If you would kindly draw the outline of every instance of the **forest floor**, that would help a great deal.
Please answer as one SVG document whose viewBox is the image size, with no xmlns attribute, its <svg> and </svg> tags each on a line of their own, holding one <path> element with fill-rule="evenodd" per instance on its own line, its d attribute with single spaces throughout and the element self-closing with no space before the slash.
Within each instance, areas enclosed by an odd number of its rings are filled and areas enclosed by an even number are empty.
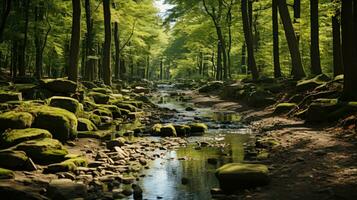
<svg viewBox="0 0 357 200">
<path fill-rule="evenodd" d="M 335 124 L 328 124 L 310 125 L 301 120 L 293 119 L 283 116 L 274 115 L 271 107 L 263 109 L 253 109 L 237 102 L 225 101 L 214 95 L 199 95 L 193 97 L 192 101 L 199 105 L 206 106 L 210 106 L 214 109 L 221 110 L 234 110 L 240 113 L 243 118 L 243 122 L 249 125 L 257 137 L 272 138 L 279 142 L 279 146 L 270 152 L 268 160 L 264 162 L 270 166 L 271 182 L 268 186 L 251 190 L 245 190 L 239 199 L 278 199 L 302 199 L 306 200 L 339 199 L 357 199 L 357 134 L 352 130 L 347 130 L 339 127 Z M 238 197 L 232 197 L 233 200 Z"/>
</svg>

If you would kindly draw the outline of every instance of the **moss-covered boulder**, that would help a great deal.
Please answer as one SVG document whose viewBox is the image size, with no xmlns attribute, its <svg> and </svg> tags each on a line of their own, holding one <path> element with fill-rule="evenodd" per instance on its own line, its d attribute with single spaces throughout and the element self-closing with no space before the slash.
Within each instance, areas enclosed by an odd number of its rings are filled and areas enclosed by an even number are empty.
<svg viewBox="0 0 357 200">
<path fill-rule="evenodd" d="M 22 95 L 21 93 L 11 92 L 1 92 L 0 90 L 0 103 L 4 103 L 10 101 L 21 101 L 22 99 Z"/>
<path fill-rule="evenodd" d="M 304 114 L 304 115 L 306 122 L 319 122 L 328 121 L 331 114 L 332 113 L 342 107 L 341 106 L 340 104 L 339 104 L 337 99 L 318 99 L 314 101 L 313 101 L 308 108 Z"/>
<path fill-rule="evenodd" d="M 88 89 L 91 89 L 99 87 L 94 83 L 90 81 L 81 81 L 82 85 Z"/>
<path fill-rule="evenodd" d="M 187 125 L 174 125 L 177 135 L 177 136 L 182 137 L 188 136 L 190 133 L 191 127 Z"/>
<path fill-rule="evenodd" d="M 87 95 L 92 98 L 93 98 L 94 102 L 98 104 L 107 104 L 110 98 L 110 96 L 108 95 L 97 92 L 89 92 Z"/>
<path fill-rule="evenodd" d="M 5 169 L 4 168 L 0 168 L 0 179 L 11 179 L 15 177 L 15 173 L 11 170 Z"/>
<path fill-rule="evenodd" d="M 202 123 L 191 123 L 193 124 L 189 124 L 190 130 L 190 135 L 193 136 L 199 136 L 203 135 L 207 132 L 208 128 L 206 124 Z"/>
<path fill-rule="evenodd" d="M 4 113 L 0 114 L 0 135 L 4 130 L 9 129 L 21 129 L 31 127 L 31 125 L 33 121 L 33 117 L 30 113 L 24 112 L 9 111 L 9 112 Z"/>
<path fill-rule="evenodd" d="M 28 158 L 25 152 L 21 151 L 6 150 L 2 150 L 1 152 L 0 150 L 0 167 L 1 167 L 14 170 L 25 170 L 28 163 Z"/>
<path fill-rule="evenodd" d="M 48 168 L 45 168 L 44 173 L 49 173 L 66 172 L 75 172 L 78 166 L 79 167 L 86 167 L 88 164 L 87 158 L 80 156 L 79 157 L 71 158 L 62 162 L 58 163 L 51 164 L 46 167 Z"/>
<path fill-rule="evenodd" d="M 111 139 L 112 135 L 112 131 L 104 131 L 100 130 L 98 131 L 82 131 L 78 132 L 78 138 L 88 138 L 99 139 L 103 139 L 108 140 L 106 139 Z"/>
<path fill-rule="evenodd" d="M 321 74 L 311 79 L 299 81 L 296 86 L 296 90 L 300 92 L 308 90 L 312 90 L 319 86 L 324 84 L 325 83 L 330 80 L 330 78 L 323 74 Z"/>
<path fill-rule="evenodd" d="M 218 178 L 221 189 L 227 192 L 232 192 L 237 190 L 267 185 L 269 182 L 269 177 L 268 175 L 269 171 L 267 165 L 256 164 L 232 163 L 221 166 L 216 172 L 216 177 Z"/>
<path fill-rule="evenodd" d="M 273 96 L 270 92 L 264 91 L 254 91 L 250 93 L 247 98 L 247 102 L 249 106 L 260 108 L 258 107 L 265 107 L 273 104 L 276 103 L 276 102 Z"/>
<path fill-rule="evenodd" d="M 92 113 L 97 115 L 100 116 L 112 117 L 110 118 L 114 117 L 113 116 L 111 111 L 110 110 L 103 107 L 99 108 L 94 110 L 93 111 Z"/>
<path fill-rule="evenodd" d="M 175 128 L 172 124 L 168 124 L 163 126 L 162 126 L 160 130 L 160 136 L 165 137 L 177 137 L 176 129 Z"/>
<path fill-rule="evenodd" d="M 31 108 L 30 112 L 36 117 L 31 127 L 45 129 L 51 132 L 54 138 L 59 140 L 64 141 L 75 138 L 77 131 L 77 117 L 72 113 L 64 109 L 47 106 L 38 106 L 40 107 Z"/>
<path fill-rule="evenodd" d="M 221 89 L 224 85 L 222 81 L 212 81 L 214 82 L 210 82 L 203 86 L 198 89 L 199 92 L 201 93 L 205 93 L 217 91 Z"/>
<path fill-rule="evenodd" d="M 93 113 L 88 113 L 88 115 L 87 115 L 89 120 L 95 124 L 96 126 L 100 126 L 102 122 L 101 121 L 101 117 Z"/>
<path fill-rule="evenodd" d="M 84 111 L 91 111 L 99 107 L 98 106 L 98 105 L 92 101 L 91 101 L 87 99 L 87 100 L 84 101 L 83 104 Z"/>
<path fill-rule="evenodd" d="M 4 133 L 0 138 L 0 146 L 6 148 L 6 147 L 10 147 L 25 141 L 38 139 L 47 138 L 52 138 L 52 134 L 48 131 L 43 129 L 32 128 L 28 128 L 26 129 L 18 129 L 10 130 Z"/>
<path fill-rule="evenodd" d="M 292 110 L 298 107 L 297 104 L 293 103 L 279 103 L 275 108 L 274 113 L 276 114 L 280 114 L 287 113 Z"/>
<path fill-rule="evenodd" d="M 110 111 L 111 111 L 112 115 L 112 116 L 115 120 L 117 118 L 121 118 L 122 115 L 121 110 L 121 109 L 115 105 L 105 105 L 101 106 L 101 107 L 106 109 Z"/>
<path fill-rule="evenodd" d="M 24 151 L 35 163 L 42 164 L 49 164 L 53 163 L 62 162 L 65 158 L 65 157 L 68 153 L 67 149 L 57 140 L 49 138 L 43 138 L 45 139 L 25 141 L 19 144 L 14 148 L 17 150 Z"/>
<path fill-rule="evenodd" d="M 54 96 L 49 99 L 49 105 L 53 107 L 56 107 L 64 109 L 77 115 L 80 110 L 80 104 L 78 100 L 68 97 Z"/>
<path fill-rule="evenodd" d="M 124 103 L 123 101 L 119 100 L 112 102 L 112 104 L 117 106 L 118 107 L 122 109 L 130 110 L 132 112 L 137 112 L 137 107 L 134 106 L 128 103 Z"/>
<path fill-rule="evenodd" d="M 77 89 L 77 84 L 76 82 L 64 79 L 45 79 L 41 80 L 41 85 L 42 85 L 49 90 L 58 93 L 64 93 L 66 94 L 71 93 L 75 93 Z"/>
<path fill-rule="evenodd" d="M 91 121 L 88 119 L 82 118 L 78 118 L 78 123 L 77 130 L 80 131 L 96 131 L 97 129 L 96 125 Z"/>
<path fill-rule="evenodd" d="M 164 126 L 161 124 L 155 124 L 151 129 L 152 134 L 156 136 L 159 136 L 161 133 L 161 128 Z"/>
<path fill-rule="evenodd" d="M 92 88 L 91 91 L 99 93 L 108 95 L 113 93 L 111 89 L 105 88 Z"/>
</svg>

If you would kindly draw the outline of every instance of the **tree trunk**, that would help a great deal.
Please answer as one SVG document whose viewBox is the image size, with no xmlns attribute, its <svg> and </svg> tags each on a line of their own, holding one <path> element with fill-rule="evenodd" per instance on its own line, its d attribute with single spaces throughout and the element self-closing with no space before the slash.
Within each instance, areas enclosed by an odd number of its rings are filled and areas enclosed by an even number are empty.
<svg viewBox="0 0 357 200">
<path fill-rule="evenodd" d="M 103 0 L 104 21 L 105 33 L 105 38 L 103 50 L 103 79 L 105 84 L 110 86 L 112 84 L 111 75 L 111 17 L 110 4 L 110 0 Z"/>
<path fill-rule="evenodd" d="M 229 11 L 228 16 L 228 41 L 227 58 L 228 72 L 228 76 L 231 80 L 232 77 L 231 74 L 232 62 L 231 57 L 232 41 L 232 13 L 233 12 Z"/>
<path fill-rule="evenodd" d="M 300 79 L 306 76 L 305 75 L 305 74 L 302 64 L 301 56 L 299 50 L 297 38 L 295 34 L 286 2 L 286 0 L 279 0 L 278 3 L 278 9 L 282 20 L 289 49 L 291 55 L 292 65 L 292 73 L 294 78 L 296 79 Z"/>
<path fill-rule="evenodd" d="M 27 45 L 28 31 L 29 18 L 29 14 L 30 8 L 29 10 L 30 5 L 30 1 L 28 0 L 26 0 L 25 3 L 24 10 L 25 14 L 24 27 L 24 37 L 23 42 L 21 45 L 19 60 L 18 65 L 19 63 L 19 75 L 21 76 L 25 76 L 26 70 L 26 63 L 25 59 L 26 55 L 26 49 Z"/>
<path fill-rule="evenodd" d="M 216 75 L 216 80 L 222 80 L 222 48 L 221 41 L 218 41 L 217 48 L 217 60 Z"/>
<path fill-rule="evenodd" d="M 115 77 L 116 79 L 120 79 L 120 48 L 119 31 L 119 26 L 118 22 L 115 22 L 114 25 L 114 32 L 115 48 Z"/>
<path fill-rule="evenodd" d="M 163 61 L 161 58 L 160 65 L 160 72 L 159 79 L 162 80 L 163 80 Z"/>
<path fill-rule="evenodd" d="M 318 4 L 318 0 L 310 0 L 310 10 L 311 34 L 311 45 L 310 49 L 311 65 L 311 72 L 313 75 L 317 75 L 322 73 L 320 57 L 319 42 L 319 29 Z"/>
<path fill-rule="evenodd" d="M 94 75 L 95 59 L 94 59 L 90 56 L 95 56 L 96 54 L 95 48 L 94 47 L 94 43 L 93 20 L 91 16 L 91 11 L 90 0 L 85 0 L 85 4 L 86 22 L 87 31 L 86 34 L 86 54 L 87 56 L 85 64 L 85 79 L 91 81 L 95 79 Z"/>
<path fill-rule="evenodd" d="M 273 31 L 273 51 L 274 69 L 274 77 L 277 78 L 281 77 L 280 57 L 279 52 L 279 34 L 278 15 L 278 10 L 277 1 L 279 0 L 273 0 L 272 5 L 272 13 Z"/>
<path fill-rule="evenodd" d="M 36 6 L 35 11 L 35 35 L 34 33 L 35 41 L 35 49 L 36 53 L 35 64 L 35 77 L 38 79 L 42 79 L 43 59 L 42 44 L 41 37 L 43 33 L 42 32 L 38 27 L 38 23 L 43 20 L 43 7 L 41 6 Z"/>
<path fill-rule="evenodd" d="M 81 29 L 80 25 L 81 11 L 81 1 L 79 0 L 72 0 L 73 13 L 72 22 L 71 44 L 70 47 L 69 63 L 68 76 L 69 80 L 71 80 L 77 82 L 78 78 L 78 68 L 80 41 L 80 35 Z"/>
<path fill-rule="evenodd" d="M 257 69 L 254 55 L 254 51 L 252 34 L 250 26 L 250 20 L 248 14 L 248 9 L 247 0 L 242 0 L 241 5 L 242 15 L 243 25 L 243 29 L 245 40 L 246 46 L 247 44 L 248 56 L 248 61 L 249 59 L 250 63 L 248 63 L 248 66 L 251 71 L 253 80 L 257 80 L 259 77 L 259 73 Z"/>
<path fill-rule="evenodd" d="M 294 12 L 294 23 L 299 24 L 300 24 L 301 12 L 301 0 L 294 0 L 293 8 Z M 301 35 L 297 32 L 295 32 L 298 43 L 298 47 L 299 46 L 300 36 Z"/>
<path fill-rule="evenodd" d="M 334 77 L 339 76 L 337 75 L 343 74 L 343 64 L 342 59 L 341 40 L 341 27 L 339 19 L 340 15 L 340 11 L 337 11 L 335 15 L 332 18 L 333 39 L 333 61 L 334 67 L 333 65 L 334 73 Z"/>
<path fill-rule="evenodd" d="M 343 0 L 342 3 L 341 21 L 342 29 L 342 47 L 344 70 L 344 77 L 343 100 L 357 100 L 357 53 L 355 45 L 356 41 L 355 35 L 357 26 L 354 21 L 354 17 L 353 15 L 354 11 L 357 12 L 355 8 L 354 4 L 357 4 L 357 2 L 352 0 Z"/>
<path fill-rule="evenodd" d="M 6 26 L 7 19 L 10 13 L 11 7 L 11 0 L 3 0 L 3 4 L 2 2 L 3 7 L 3 11 L 1 16 L 0 27 L 0 44 L 3 40 L 3 33 L 5 29 L 5 24 Z"/>
</svg>

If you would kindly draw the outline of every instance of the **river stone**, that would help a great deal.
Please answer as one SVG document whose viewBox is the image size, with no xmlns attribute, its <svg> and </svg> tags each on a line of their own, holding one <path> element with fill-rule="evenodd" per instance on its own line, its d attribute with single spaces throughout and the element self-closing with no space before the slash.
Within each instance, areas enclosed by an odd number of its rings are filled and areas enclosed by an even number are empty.
<svg viewBox="0 0 357 200">
<path fill-rule="evenodd" d="M 67 141 L 67 140 L 75 138 L 77 133 L 77 123 L 78 125 L 77 117 L 72 113 L 64 109 L 47 106 L 37 106 L 39 107 L 31 108 L 30 112 L 35 115 L 35 119 L 33 123 L 32 127 L 45 129 L 51 132 L 53 136 L 53 138 L 58 139 L 62 141 Z"/>
<path fill-rule="evenodd" d="M 68 94 L 69 93 L 75 93 L 77 89 L 77 84 L 76 82 L 64 79 L 44 79 L 40 81 L 43 86 L 51 91 L 59 93 L 64 93 Z"/>
<path fill-rule="evenodd" d="M 56 96 L 52 97 L 51 97 L 49 101 L 49 105 L 53 107 L 56 107 L 64 109 L 77 115 L 80 109 L 80 104 L 78 101 L 78 100 L 68 97 Z"/>
<path fill-rule="evenodd" d="M 103 105 L 102 107 L 110 111 L 111 111 L 112 115 L 112 116 L 114 119 L 121 118 L 122 115 L 121 110 L 120 108 L 115 105 Z"/>
<path fill-rule="evenodd" d="M 100 88 L 96 87 L 98 88 L 92 88 L 91 91 L 103 94 L 108 95 L 113 93 L 111 89 L 105 88 Z"/>
<path fill-rule="evenodd" d="M 91 113 L 98 115 L 98 116 L 102 116 L 111 117 L 111 118 L 113 117 L 112 113 L 109 109 L 102 107 L 103 108 L 99 108 L 92 111 L 94 112 Z"/>
<path fill-rule="evenodd" d="M 67 172 L 75 172 L 77 169 L 77 167 L 86 167 L 88 164 L 88 162 L 86 158 L 84 157 L 79 156 L 79 157 L 72 158 L 64 161 L 60 163 L 51 164 L 47 166 L 47 167 L 44 171 L 44 173 L 50 173 Z"/>
<path fill-rule="evenodd" d="M 96 125 L 91 121 L 88 119 L 82 118 L 78 118 L 78 125 L 77 130 L 80 131 L 96 131 L 97 129 Z"/>
<path fill-rule="evenodd" d="M 117 138 L 113 140 L 110 140 L 106 142 L 106 147 L 111 150 L 114 150 L 114 147 L 119 146 L 117 147 L 121 147 L 125 145 L 125 139 L 121 137 Z"/>
<path fill-rule="evenodd" d="M 174 125 L 177 135 L 177 136 L 182 137 L 188 136 L 190 132 L 191 129 L 190 126 L 186 125 Z"/>
<path fill-rule="evenodd" d="M 81 81 L 81 84 L 85 87 L 89 89 L 97 88 L 98 86 L 94 83 L 90 81 Z"/>
<path fill-rule="evenodd" d="M 11 92 L 0 92 L 0 103 L 4 103 L 10 101 L 22 101 L 22 95 L 21 93 Z"/>
<path fill-rule="evenodd" d="M 298 107 L 296 103 L 279 103 L 275 108 L 274 113 L 276 114 L 280 114 L 287 113 L 292 110 Z"/>
<path fill-rule="evenodd" d="M 52 138 L 52 136 L 50 132 L 46 130 L 42 129 L 32 128 L 29 128 L 25 129 L 16 129 L 5 132 L 0 138 L 0 141 L 1 147 L 10 147 L 25 141 L 38 139 L 47 138 Z"/>
<path fill-rule="evenodd" d="M 87 187 L 85 184 L 73 182 L 72 180 L 68 179 L 58 179 L 56 180 L 52 180 L 49 184 L 48 188 L 47 189 L 47 193 L 48 197 L 54 200 L 63 200 L 79 198 L 85 198 L 87 195 Z"/>
<path fill-rule="evenodd" d="M 223 82 L 221 81 L 214 81 L 210 82 L 203 86 L 198 89 L 199 92 L 202 93 L 207 93 L 216 91 L 222 88 L 223 86 Z"/>
<path fill-rule="evenodd" d="M 251 93 L 250 93 L 247 100 L 248 105 L 250 106 L 259 108 L 260 107 L 265 107 L 273 104 L 276 103 L 275 99 L 274 99 L 272 94 L 270 92 L 266 91 L 255 91 Z"/>
<path fill-rule="evenodd" d="M 66 159 L 65 158 L 65 157 L 68 153 L 67 149 L 57 140 L 49 138 L 43 138 L 45 139 L 25 141 L 19 144 L 14 148 L 17 150 L 24 151 L 35 163 L 42 164 L 49 164 L 54 163 L 61 162 Z"/>
<path fill-rule="evenodd" d="M 18 170 L 22 170 L 26 169 L 26 166 L 28 162 L 28 157 L 27 157 L 25 152 L 21 151 L 5 150 L 1 151 L 0 152 L 0 158 L 1 162 L 0 163 L 0 167 L 2 167 L 8 169 Z"/>
<path fill-rule="evenodd" d="M 193 136 L 200 136 L 204 134 L 205 134 L 208 129 L 207 125 L 203 123 L 191 123 L 193 124 L 189 124 L 190 128 L 190 135 Z"/>
<path fill-rule="evenodd" d="M 7 169 L 1 168 L 0 169 L 0 180 L 3 179 L 11 179 L 15 177 L 15 175 L 13 171 Z"/>
<path fill-rule="evenodd" d="M 20 129 L 27 128 L 31 126 L 33 120 L 33 116 L 29 113 L 25 112 L 20 112 L 11 111 L 4 113 L 0 114 L 0 134 L 7 129 Z"/>
<path fill-rule="evenodd" d="M 87 94 L 87 96 L 92 97 L 95 103 L 100 104 L 107 104 L 110 98 L 108 95 L 96 92 L 91 92 Z"/>
<path fill-rule="evenodd" d="M 223 165 L 223 166 L 216 170 L 216 177 L 218 178 L 221 189 L 227 192 L 231 192 L 235 191 L 239 189 L 253 188 L 255 187 L 267 185 L 269 182 L 269 177 L 268 175 L 269 171 L 267 165 L 257 164 L 231 163 Z"/>
<path fill-rule="evenodd" d="M 120 100 L 115 100 L 117 101 L 113 101 L 112 104 L 117 106 L 119 108 L 128 110 L 132 112 L 137 112 L 137 107 L 134 106 L 128 103 L 126 103 Z"/>
<path fill-rule="evenodd" d="M 175 128 L 172 124 L 167 124 L 169 125 L 162 126 L 160 130 L 160 136 L 165 137 L 177 137 L 177 134 Z"/>
</svg>

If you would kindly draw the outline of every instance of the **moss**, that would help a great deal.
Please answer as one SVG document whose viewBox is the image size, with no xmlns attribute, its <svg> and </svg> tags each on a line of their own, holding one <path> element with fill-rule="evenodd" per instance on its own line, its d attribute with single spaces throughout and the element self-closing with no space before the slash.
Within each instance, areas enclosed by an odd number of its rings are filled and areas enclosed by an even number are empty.
<svg viewBox="0 0 357 200">
<path fill-rule="evenodd" d="M 77 130 L 80 131 L 93 131 L 97 130 L 97 128 L 93 122 L 92 122 L 88 119 L 82 118 L 78 118 L 78 125 Z"/>
<path fill-rule="evenodd" d="M 80 104 L 78 101 L 78 100 L 68 97 L 54 96 L 56 97 L 51 97 L 49 100 L 49 105 L 55 107 L 61 108 L 73 113 L 77 115 L 80 109 Z"/>
<path fill-rule="evenodd" d="M 0 179 L 11 179 L 15 177 L 15 173 L 12 171 L 7 169 L 1 168 L 0 169 Z"/>
<path fill-rule="evenodd" d="M 11 111 L 9 112 L 8 112 L 0 114 L 0 132 L 10 128 L 11 129 L 21 129 L 30 127 L 33 121 L 33 116 L 29 113 L 25 112 L 21 112 Z"/>
<path fill-rule="evenodd" d="M 113 117 L 112 113 L 109 109 L 102 107 L 101 108 L 95 109 L 93 112 L 93 114 L 95 114 L 99 116 Z"/>
<path fill-rule="evenodd" d="M 279 114 L 286 113 L 298 107 L 296 103 L 281 103 L 279 104 L 275 107 L 274 113 L 276 114 Z"/>
<path fill-rule="evenodd" d="M 182 137 L 183 136 L 188 136 L 190 132 L 191 129 L 190 126 L 186 125 L 174 125 L 177 135 L 178 136 Z"/>
<path fill-rule="evenodd" d="M 78 138 L 86 138 L 103 139 L 111 139 L 112 133 L 111 131 L 80 131 L 82 132 L 78 132 Z"/>
<path fill-rule="evenodd" d="M 10 101 L 21 101 L 22 99 L 22 95 L 21 93 L 9 92 L 1 92 L 0 90 L 0 103 L 4 103 Z"/>
<path fill-rule="evenodd" d="M 13 146 L 22 142 L 29 140 L 39 139 L 46 138 L 52 138 L 52 136 L 50 132 L 46 130 L 42 129 L 32 128 L 26 128 L 28 129 L 23 129 L 17 130 L 17 129 L 6 132 L 2 135 L 0 140 L 1 142 L 1 146 L 4 147 L 8 147 Z"/>
<path fill-rule="evenodd" d="M 27 141 L 19 144 L 15 147 L 16 150 L 20 150 L 26 152 L 27 155 L 35 162 L 41 164 L 47 164 L 59 162 L 63 161 L 65 156 L 69 153 L 68 152 L 61 143 L 57 140 L 48 138 L 43 138 L 45 139 Z"/>
<path fill-rule="evenodd" d="M 160 136 L 165 137 L 176 137 L 177 135 L 175 128 L 172 124 L 167 124 L 169 125 L 162 126 L 160 130 Z"/>
<path fill-rule="evenodd" d="M 206 133 L 208 129 L 207 125 L 203 123 L 191 123 L 193 124 L 189 124 L 190 128 L 190 132 L 192 136 L 197 136 L 202 135 Z"/>
<path fill-rule="evenodd" d="M 98 106 L 96 103 L 95 103 L 91 101 L 87 100 L 85 100 L 83 104 L 85 112 L 86 111 L 91 111 L 99 107 Z"/>
<path fill-rule="evenodd" d="M 155 124 L 152 128 L 152 134 L 157 136 L 161 134 L 161 128 L 164 126 L 161 124 Z"/>
<path fill-rule="evenodd" d="M 299 81 L 296 86 L 296 90 L 299 91 L 303 91 L 315 89 L 317 87 L 322 85 L 328 81 L 330 80 L 326 75 L 322 74 L 311 79 Z"/>
<path fill-rule="evenodd" d="M 3 150 L 4 151 L 0 151 L 0 158 L 1 162 L 0 163 L 0 167 L 5 167 L 3 168 L 18 170 L 22 170 L 26 167 L 25 165 L 27 164 L 28 158 L 25 152 L 21 151 Z"/>
<path fill-rule="evenodd" d="M 107 88 L 92 88 L 91 91 L 103 94 L 107 94 L 105 95 L 109 94 L 112 94 L 113 93 L 112 90 L 111 90 Z"/>
<path fill-rule="evenodd" d="M 129 104 L 135 106 L 137 108 L 142 108 L 143 106 L 143 102 L 141 101 L 124 101 L 121 103 Z"/>
<path fill-rule="evenodd" d="M 88 81 L 83 81 L 81 82 L 84 86 L 85 87 L 89 89 L 97 88 L 97 85 L 95 83 Z"/>
<path fill-rule="evenodd" d="M 47 106 L 38 106 L 40 107 L 31 108 L 29 111 L 35 115 L 35 119 L 32 127 L 45 129 L 51 132 L 54 138 L 64 141 L 75 138 L 77 131 L 77 126 L 78 122 L 76 116 L 72 113 L 64 109 Z"/>
<path fill-rule="evenodd" d="M 92 113 L 89 113 L 88 116 L 90 117 L 88 117 L 90 121 L 94 123 L 96 126 L 100 126 L 101 124 L 101 120 L 100 116 L 97 115 Z"/>
<path fill-rule="evenodd" d="M 107 104 L 110 98 L 109 96 L 101 93 L 95 92 L 91 92 L 87 94 L 88 96 L 93 98 L 94 102 L 98 104 Z"/>
<path fill-rule="evenodd" d="M 128 115 L 132 112 L 131 111 L 126 109 L 120 108 L 119 109 L 121 113 L 121 115 L 127 116 Z"/>
<path fill-rule="evenodd" d="M 121 109 L 119 108 L 115 105 L 103 105 L 102 107 L 110 111 L 111 111 L 112 115 L 114 119 L 119 118 L 122 116 Z"/>
<path fill-rule="evenodd" d="M 122 109 L 130 110 L 132 112 L 136 112 L 137 110 L 137 108 L 136 107 L 132 105 L 127 103 L 123 103 L 123 101 L 118 100 L 111 103 Z"/>
<path fill-rule="evenodd" d="M 41 79 L 41 84 L 46 88 L 54 92 L 65 93 L 75 93 L 77 89 L 77 84 L 76 82 L 64 79 L 43 79 L 42 81 Z"/>
</svg>

